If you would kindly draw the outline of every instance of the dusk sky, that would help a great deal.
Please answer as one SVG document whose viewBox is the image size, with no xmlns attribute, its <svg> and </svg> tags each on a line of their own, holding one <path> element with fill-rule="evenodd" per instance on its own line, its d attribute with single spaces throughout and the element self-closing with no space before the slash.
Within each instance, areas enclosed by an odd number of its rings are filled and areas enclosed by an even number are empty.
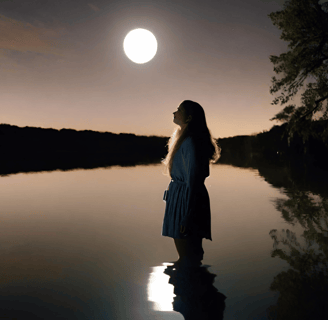
<svg viewBox="0 0 328 320">
<path fill-rule="evenodd" d="M 269 56 L 285 53 L 288 44 L 280 39 L 281 32 L 272 23 L 268 14 L 282 9 L 283 0 L 219 0 L 215 1 L 157 0 L 140 1 L 126 0 L 10 0 L 1 0 L 0 5 L 0 81 L 1 117 L 0 122 L 22 127 L 29 126 L 45 128 L 87 130 L 134 133 L 138 135 L 170 135 L 176 126 L 173 122 L 173 113 L 182 100 L 193 100 L 201 104 L 205 111 L 208 126 L 215 138 L 250 134 L 269 129 L 278 122 L 268 120 L 284 107 L 270 105 L 274 97 L 270 93 L 271 77 L 275 75 Z M 135 64 L 124 54 L 123 41 L 128 32 L 137 28 L 147 29 L 155 35 L 158 43 L 157 55 L 146 64 Z"/>
</svg>

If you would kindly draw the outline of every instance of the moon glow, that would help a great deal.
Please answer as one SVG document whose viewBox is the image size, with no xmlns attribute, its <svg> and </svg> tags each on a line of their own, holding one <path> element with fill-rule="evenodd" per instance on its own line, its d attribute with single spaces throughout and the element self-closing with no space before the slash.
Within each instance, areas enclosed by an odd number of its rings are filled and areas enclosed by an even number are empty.
<svg viewBox="0 0 328 320">
<path fill-rule="evenodd" d="M 128 58 L 132 61 L 136 63 L 141 64 L 145 63 L 151 60 L 155 55 L 157 51 L 157 41 L 154 35 L 149 31 L 145 29 L 138 28 L 131 31 L 125 37 L 123 45 L 124 51 Z"/>
</svg>

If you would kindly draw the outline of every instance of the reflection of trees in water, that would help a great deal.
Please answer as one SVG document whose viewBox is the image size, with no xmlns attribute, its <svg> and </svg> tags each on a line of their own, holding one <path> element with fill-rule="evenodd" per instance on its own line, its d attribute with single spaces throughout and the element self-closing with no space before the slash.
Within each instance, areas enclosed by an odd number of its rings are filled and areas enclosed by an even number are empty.
<svg viewBox="0 0 328 320">
<path fill-rule="evenodd" d="M 274 199 L 275 208 L 282 214 L 285 221 L 295 228 L 299 227 L 303 229 L 302 235 L 298 236 L 289 230 L 271 230 L 270 235 L 274 241 L 274 248 L 272 252 L 272 257 L 278 257 L 287 262 L 290 266 L 289 270 L 279 273 L 272 282 L 270 289 L 280 293 L 276 305 L 267 308 L 269 319 L 297 320 L 314 319 L 328 319 L 328 193 L 327 183 L 328 179 L 327 165 L 320 168 L 313 164 L 305 161 L 299 157 L 276 161 L 274 156 L 270 162 L 259 159 L 250 161 L 251 154 L 248 158 L 236 160 L 229 157 L 230 164 L 240 167 L 251 167 L 257 169 L 259 173 L 271 186 L 282 191 L 288 198 Z M 225 143 L 221 143 L 223 151 Z"/>
<path fill-rule="evenodd" d="M 314 230 L 314 228 L 323 231 L 321 224 L 321 219 L 326 220 L 328 215 L 328 198 L 318 195 L 314 195 L 310 192 L 293 189 L 288 189 L 285 193 L 290 199 L 278 199 L 274 200 L 276 209 L 281 212 L 284 219 L 289 223 L 293 225 L 299 223 L 301 226 L 310 230 Z"/>
<path fill-rule="evenodd" d="M 273 250 L 271 254 L 272 257 L 278 257 L 287 262 L 291 268 L 287 271 L 283 271 L 275 277 L 270 287 L 271 291 L 278 291 L 280 294 L 276 305 L 268 308 L 269 319 L 328 319 L 328 202 L 328 198 L 324 196 L 318 195 L 314 195 L 310 192 L 290 189 L 285 192 L 289 199 L 276 199 L 275 202 L 276 209 L 281 212 L 283 217 L 286 221 L 294 226 L 298 225 L 302 226 L 304 230 L 299 241 L 296 234 L 287 229 L 280 232 L 276 230 L 271 230 L 270 235 L 274 241 Z"/>
<path fill-rule="evenodd" d="M 182 314 L 186 320 L 222 320 L 225 307 L 225 302 L 226 296 L 218 291 L 213 285 L 216 275 L 209 272 L 206 267 L 173 269 L 172 267 L 169 267 L 163 272 L 170 276 L 169 283 L 174 286 L 174 293 L 176 296 L 173 302 L 173 310 L 174 310 Z"/>
</svg>

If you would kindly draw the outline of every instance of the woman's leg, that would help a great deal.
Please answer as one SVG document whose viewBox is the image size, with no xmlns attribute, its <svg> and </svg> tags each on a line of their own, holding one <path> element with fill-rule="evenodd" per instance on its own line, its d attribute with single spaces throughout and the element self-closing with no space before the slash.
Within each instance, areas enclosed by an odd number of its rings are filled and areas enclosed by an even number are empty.
<svg viewBox="0 0 328 320">
<path fill-rule="evenodd" d="M 202 237 L 194 235 L 191 235 L 184 239 L 174 239 L 174 241 L 179 257 L 179 261 L 180 261 L 182 257 L 186 257 L 199 261 L 203 260 L 203 257 L 204 251 L 202 247 Z"/>
<path fill-rule="evenodd" d="M 202 237 L 193 235 L 188 239 L 189 241 L 188 246 L 190 254 L 190 256 L 194 258 L 199 261 L 203 260 L 204 251 L 202 247 Z"/>
<path fill-rule="evenodd" d="M 174 242 L 179 256 L 179 260 L 181 260 L 182 257 L 187 255 L 187 239 L 176 239 L 175 237 Z"/>
</svg>

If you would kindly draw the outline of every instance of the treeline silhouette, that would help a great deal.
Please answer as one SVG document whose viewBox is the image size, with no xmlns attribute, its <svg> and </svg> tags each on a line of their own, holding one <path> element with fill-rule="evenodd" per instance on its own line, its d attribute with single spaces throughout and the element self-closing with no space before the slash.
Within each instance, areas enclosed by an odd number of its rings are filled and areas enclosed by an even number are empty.
<svg viewBox="0 0 328 320">
<path fill-rule="evenodd" d="M 164 157 L 166 152 L 165 145 L 167 141 L 166 137 L 146 136 L 139 136 L 124 133 L 116 134 L 109 132 L 98 132 L 89 130 L 79 131 L 72 129 L 62 129 L 60 130 L 35 127 L 22 127 L 6 124 L 0 124 L 0 146 L 1 150 L 0 169 L 0 174 L 4 175 L 12 173 L 61 169 L 62 170 L 68 170 L 76 168 L 92 168 L 115 165 L 128 166 L 145 163 L 150 163 L 157 162 Z"/>
<path fill-rule="evenodd" d="M 228 138 L 218 139 L 218 143 L 222 149 L 221 156 L 219 163 L 231 164 L 242 167 L 252 167 L 257 168 L 263 161 L 277 164 L 287 162 L 291 162 L 300 165 L 304 164 L 319 167 L 323 169 L 327 169 L 328 157 L 328 141 L 325 142 L 321 137 L 323 132 L 328 126 L 328 121 L 314 121 L 308 139 L 305 143 L 299 134 L 295 133 L 289 144 L 286 132 L 287 123 L 279 126 L 274 126 L 268 131 L 249 136 L 237 136 Z"/>
<path fill-rule="evenodd" d="M 72 129 L 57 129 L 34 127 L 22 127 L 6 124 L 0 124 L 0 146 L 1 150 L 0 167 L 0 175 L 22 172 L 53 170 L 59 169 L 64 170 L 70 170 L 76 168 L 89 168 L 104 167 L 114 165 L 128 166 L 140 164 L 160 163 L 167 153 L 166 147 L 169 137 L 147 136 L 140 136 L 133 134 L 123 133 L 117 134 L 109 132 L 100 132 L 88 130 L 79 131 Z M 224 163 L 238 166 L 257 167 L 264 161 L 274 163 L 281 163 L 293 159 L 300 163 L 306 163 L 325 168 L 328 160 L 328 147 L 319 136 L 328 125 L 328 121 L 316 121 L 314 133 L 309 135 L 309 140 L 304 144 L 300 136 L 296 133 L 289 146 L 285 132 L 286 124 L 279 126 L 273 126 L 269 131 L 249 136 L 248 135 L 216 139 L 222 150 L 218 163 Z"/>
</svg>

